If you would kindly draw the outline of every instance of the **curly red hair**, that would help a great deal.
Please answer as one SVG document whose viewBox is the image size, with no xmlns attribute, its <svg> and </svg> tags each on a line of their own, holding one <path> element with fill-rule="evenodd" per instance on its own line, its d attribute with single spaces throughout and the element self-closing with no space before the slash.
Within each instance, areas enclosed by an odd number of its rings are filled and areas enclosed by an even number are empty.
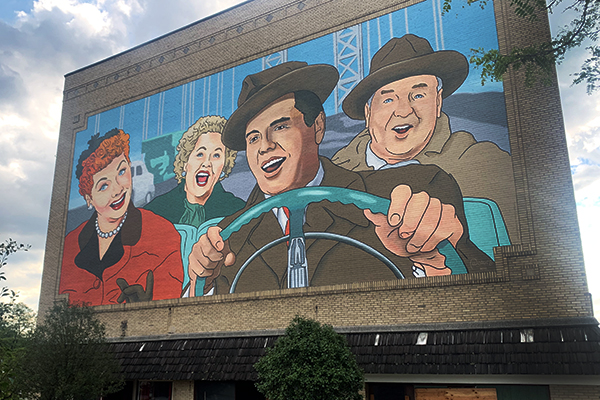
<svg viewBox="0 0 600 400">
<path fill-rule="evenodd" d="M 81 174 L 79 177 L 79 193 L 84 197 L 91 194 L 93 186 L 93 176 L 106 167 L 116 158 L 123 154 L 129 164 L 130 163 L 129 154 L 130 149 L 129 142 L 129 134 L 124 133 L 124 131 L 119 129 L 111 135 L 107 134 L 107 138 L 101 141 L 97 148 L 86 158 L 80 162 L 81 168 Z"/>
</svg>

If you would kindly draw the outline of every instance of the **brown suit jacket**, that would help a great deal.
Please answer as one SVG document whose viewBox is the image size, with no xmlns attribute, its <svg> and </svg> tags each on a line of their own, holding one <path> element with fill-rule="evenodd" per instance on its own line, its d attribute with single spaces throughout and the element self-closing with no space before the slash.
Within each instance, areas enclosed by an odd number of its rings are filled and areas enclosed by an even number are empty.
<svg viewBox="0 0 600 400">
<path fill-rule="evenodd" d="M 396 170 L 374 172 L 363 176 L 336 166 L 328 158 L 320 158 L 325 173 L 320 186 L 342 187 L 371 193 L 389 198 L 392 188 L 401 183 L 410 185 L 415 192 L 423 190 L 441 195 L 442 202 L 455 201 L 464 218 L 460 191 L 452 179 L 435 166 L 421 166 L 400 172 Z M 382 263 L 361 250 L 349 245 L 330 240 L 318 239 L 307 239 L 306 244 L 310 286 L 316 286 L 396 279 L 393 273 Z M 351 237 L 375 248 L 392 260 L 407 278 L 412 278 L 412 260 L 396 256 L 383 247 L 376 235 L 373 226 L 356 206 L 337 203 L 321 202 L 308 205 L 304 232 L 329 232 Z M 229 238 L 230 249 L 236 254 L 236 261 L 233 266 L 221 268 L 221 275 L 215 280 L 216 294 L 227 293 L 234 278 L 243 263 L 257 250 L 272 241 L 283 236 L 281 228 L 273 212 L 267 212 L 252 221 Z M 287 247 L 282 243 L 264 252 L 249 265 L 238 282 L 236 292 L 246 292 L 287 288 Z M 264 200 L 264 195 L 256 185 L 250 195 L 245 208 L 225 219 L 218 225 L 224 227 L 252 206 Z M 484 253 L 480 252 L 482 259 L 493 264 Z"/>
</svg>

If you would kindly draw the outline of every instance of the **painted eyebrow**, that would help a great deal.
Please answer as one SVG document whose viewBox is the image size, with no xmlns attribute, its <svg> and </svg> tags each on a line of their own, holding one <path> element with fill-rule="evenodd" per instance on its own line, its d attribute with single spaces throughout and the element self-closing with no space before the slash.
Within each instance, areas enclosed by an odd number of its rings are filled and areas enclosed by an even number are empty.
<svg viewBox="0 0 600 400">
<path fill-rule="evenodd" d="M 109 179 L 105 177 L 99 179 L 95 186 L 97 187 L 102 181 L 107 180 Z M 119 164 L 117 168 L 117 170 L 119 170 L 124 162 L 125 164 L 126 162 L 126 160 L 122 160 Z"/>
<path fill-rule="evenodd" d="M 259 131 L 257 130 L 253 130 L 249 132 L 248 132 L 245 137 L 248 138 L 248 136 L 249 136 L 254 133 L 259 133 Z"/>
<path fill-rule="evenodd" d="M 289 117 L 283 117 L 281 118 L 280 118 L 271 122 L 269 126 L 272 127 L 282 122 L 288 121 L 292 119 Z M 259 131 L 257 130 L 252 130 L 246 134 L 246 138 L 250 135 L 254 133 L 259 133 Z"/>
<path fill-rule="evenodd" d="M 429 86 L 425 83 L 421 83 L 417 84 L 412 87 L 413 89 L 425 87 L 427 87 Z"/>
<path fill-rule="evenodd" d="M 380 95 L 384 95 L 390 93 L 394 93 L 394 90 L 392 89 L 388 89 L 390 90 L 382 90 L 380 93 Z"/>
<path fill-rule="evenodd" d="M 283 117 L 273 121 L 270 125 L 270 127 L 272 127 L 282 122 L 288 121 L 292 119 L 288 117 Z"/>
<path fill-rule="evenodd" d="M 104 177 L 102 178 L 100 178 L 96 184 L 95 187 L 99 187 L 97 186 L 102 182 L 106 180 L 108 180 L 108 178 Z"/>
<path fill-rule="evenodd" d="M 206 150 L 206 147 L 204 146 L 200 146 L 202 147 L 198 148 L 198 152 L 200 150 Z"/>
<path fill-rule="evenodd" d="M 222 151 L 224 150 L 220 147 L 219 147 L 214 150 L 215 151 Z"/>
</svg>

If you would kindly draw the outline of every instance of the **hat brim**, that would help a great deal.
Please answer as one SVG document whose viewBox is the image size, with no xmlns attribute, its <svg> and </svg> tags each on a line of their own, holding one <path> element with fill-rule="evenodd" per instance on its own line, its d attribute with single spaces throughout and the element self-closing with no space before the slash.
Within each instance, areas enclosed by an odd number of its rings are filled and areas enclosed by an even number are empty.
<svg viewBox="0 0 600 400">
<path fill-rule="evenodd" d="M 392 82 L 413 76 L 424 75 L 433 75 L 442 79 L 443 87 L 443 98 L 447 97 L 460 87 L 468 75 L 469 67 L 466 57 L 458 52 L 449 50 L 447 51 L 439 51 L 385 66 L 370 74 L 357 84 L 346 97 L 342 104 L 343 111 L 351 118 L 357 120 L 365 120 L 364 106 L 372 95 L 380 88 Z"/>
<path fill-rule="evenodd" d="M 228 148 L 239 151 L 246 150 L 245 132 L 247 123 L 272 102 L 285 95 L 294 92 L 304 90 L 314 92 L 323 104 L 336 86 L 339 78 L 339 74 L 336 68 L 330 65 L 322 64 L 315 64 L 296 69 L 270 82 L 254 94 L 235 110 L 226 123 L 222 135 L 223 142 Z"/>
</svg>

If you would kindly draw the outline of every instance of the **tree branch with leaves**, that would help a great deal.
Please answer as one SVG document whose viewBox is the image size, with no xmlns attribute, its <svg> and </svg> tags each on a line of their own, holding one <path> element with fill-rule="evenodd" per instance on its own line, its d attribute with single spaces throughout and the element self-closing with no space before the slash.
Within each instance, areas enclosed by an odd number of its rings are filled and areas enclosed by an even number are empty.
<svg viewBox="0 0 600 400">
<path fill-rule="evenodd" d="M 498 49 L 486 50 L 481 48 L 472 50 L 470 61 L 477 68 L 481 68 L 481 79 L 482 85 L 487 81 L 502 81 L 504 74 L 511 68 L 516 71 L 522 68 L 525 70 L 526 85 L 531 86 L 537 81 L 547 84 L 553 80 L 554 66 L 561 63 L 568 51 L 582 46 L 586 43 L 591 43 L 585 48 L 588 52 L 589 56 L 582 65 L 580 71 L 572 74 L 574 77 L 573 84 L 586 84 L 588 94 L 600 89 L 600 45 L 597 43 L 600 31 L 600 0 L 554 0 L 546 2 L 545 0 L 510 0 L 510 5 L 517 16 L 533 23 L 542 15 L 555 12 L 559 7 L 564 7 L 563 12 L 572 12 L 575 16 L 569 24 L 562 27 L 559 31 L 550 41 L 538 43 L 523 47 L 514 47 L 506 54 L 501 53 Z M 467 6 L 478 5 L 483 8 L 488 5 L 488 0 L 467 0 Z M 444 13 L 450 12 L 452 5 L 452 0 L 444 0 L 443 7 Z"/>
<path fill-rule="evenodd" d="M 15 253 L 18 251 L 27 251 L 31 246 L 16 242 L 16 241 L 10 238 L 1 244 L 0 242 L 0 269 L 6 266 L 8 258 L 11 254 Z M 8 287 L 5 286 L 0 289 L 0 297 L 8 296 L 10 295 L 15 296 L 15 291 L 9 291 Z M 0 270 L 0 281 L 6 280 L 5 272 Z"/>
</svg>

